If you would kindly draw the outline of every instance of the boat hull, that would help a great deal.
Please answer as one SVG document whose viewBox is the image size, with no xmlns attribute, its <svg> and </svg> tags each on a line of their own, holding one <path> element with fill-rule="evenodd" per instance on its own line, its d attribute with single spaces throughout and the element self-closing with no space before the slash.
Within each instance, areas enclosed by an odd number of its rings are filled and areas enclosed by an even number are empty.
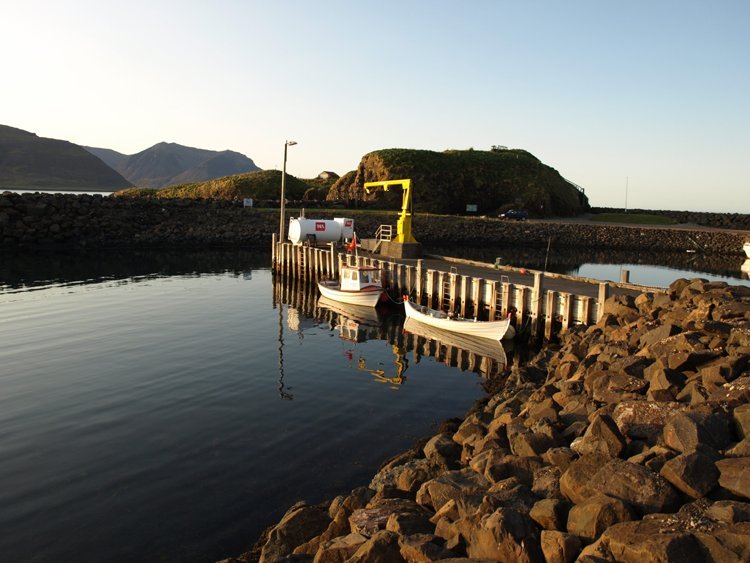
<svg viewBox="0 0 750 563">
<path fill-rule="evenodd" d="M 340 289 L 338 284 L 320 282 L 318 285 L 321 295 L 331 300 L 349 304 L 370 307 L 375 307 L 380 300 L 383 293 L 382 289 L 375 288 L 358 291 L 344 291 Z"/>
<path fill-rule="evenodd" d="M 416 320 L 424 324 L 447 331 L 477 337 L 499 340 L 506 338 L 512 338 L 515 334 L 515 330 L 510 323 L 509 319 L 498 321 L 477 321 L 472 319 L 456 318 L 450 318 L 444 313 L 414 304 L 408 300 L 404 300 L 404 305 L 407 318 Z"/>
<path fill-rule="evenodd" d="M 747 258 L 750 258 L 750 242 L 746 242 L 743 246 L 743 248 L 745 252 Z"/>
</svg>

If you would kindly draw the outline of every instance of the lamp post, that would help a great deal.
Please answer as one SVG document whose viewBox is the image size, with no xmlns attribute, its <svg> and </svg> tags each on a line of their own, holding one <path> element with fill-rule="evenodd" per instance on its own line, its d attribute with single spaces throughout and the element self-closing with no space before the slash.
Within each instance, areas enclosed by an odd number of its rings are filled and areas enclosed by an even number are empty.
<svg viewBox="0 0 750 563">
<path fill-rule="evenodd" d="M 287 148 L 297 144 L 297 141 L 285 141 L 284 150 L 283 166 L 281 184 L 280 220 L 279 235 L 279 242 L 284 243 L 285 227 L 285 182 L 286 172 L 287 152 Z"/>
</svg>

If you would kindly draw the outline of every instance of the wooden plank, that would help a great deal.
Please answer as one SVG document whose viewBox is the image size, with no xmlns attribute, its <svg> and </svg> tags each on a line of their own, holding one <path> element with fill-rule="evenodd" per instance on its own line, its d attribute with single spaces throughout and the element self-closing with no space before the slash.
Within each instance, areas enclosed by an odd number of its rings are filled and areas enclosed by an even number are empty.
<svg viewBox="0 0 750 563">
<path fill-rule="evenodd" d="M 496 320 L 497 304 L 498 299 L 497 292 L 497 285 L 498 285 L 496 280 L 491 280 L 489 283 L 490 287 L 489 310 L 488 317 L 490 321 Z"/>
<path fill-rule="evenodd" d="M 472 301 L 474 309 L 474 318 L 479 319 L 482 312 L 481 291 L 483 284 L 484 280 L 481 278 L 472 278 Z"/>
<path fill-rule="evenodd" d="M 416 272 L 415 274 L 416 278 L 415 285 L 416 283 L 415 292 L 416 298 L 416 302 L 421 304 L 422 297 L 423 279 L 423 260 L 418 258 L 416 265 Z"/>
<path fill-rule="evenodd" d="M 425 290 L 427 297 L 427 305 L 429 308 L 433 308 L 434 279 L 435 270 L 428 269 L 426 273 L 426 285 Z"/>
<path fill-rule="evenodd" d="M 467 286 L 469 282 L 469 276 L 461 276 L 459 287 L 459 297 L 458 295 L 460 311 L 460 316 L 465 318 L 467 315 Z"/>
<path fill-rule="evenodd" d="M 582 305 L 581 322 L 586 325 L 592 324 L 592 318 L 591 320 L 592 310 L 592 297 L 584 296 L 579 299 L 581 299 Z"/>
<path fill-rule="evenodd" d="M 534 274 L 534 284 L 532 292 L 530 311 L 532 321 L 531 330 L 534 337 L 539 334 L 540 330 L 541 318 L 543 307 L 543 277 L 541 273 L 538 272 Z"/>
<path fill-rule="evenodd" d="M 555 306 L 557 295 L 556 291 L 549 290 L 546 294 L 545 315 L 545 322 L 544 333 L 545 339 L 550 340 L 552 333 L 552 328 L 555 317 Z"/>
<path fill-rule="evenodd" d="M 511 306 L 511 299 L 514 293 L 514 287 L 512 283 L 506 282 L 502 282 L 502 299 L 501 314 L 501 318 L 507 317 L 508 312 Z"/>
<path fill-rule="evenodd" d="M 449 284 L 449 311 L 454 313 L 455 309 L 456 300 L 457 296 L 458 286 L 457 274 L 450 273 Z"/>
<path fill-rule="evenodd" d="M 609 283 L 603 282 L 599 284 L 598 298 L 597 301 L 598 308 L 597 309 L 597 322 L 603 317 L 604 311 L 604 303 L 609 295 Z"/>
<path fill-rule="evenodd" d="M 566 331 L 570 328 L 572 320 L 574 299 L 572 293 L 564 293 L 560 295 L 562 295 L 564 299 L 563 311 L 562 320 L 562 330 Z"/>
</svg>

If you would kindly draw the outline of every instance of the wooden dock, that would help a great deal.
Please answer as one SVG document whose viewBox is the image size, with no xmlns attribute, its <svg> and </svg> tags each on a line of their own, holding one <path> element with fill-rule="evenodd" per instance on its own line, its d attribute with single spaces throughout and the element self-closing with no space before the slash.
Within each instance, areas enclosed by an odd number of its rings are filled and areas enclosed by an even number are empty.
<svg viewBox="0 0 750 563">
<path fill-rule="evenodd" d="M 332 242 L 325 248 L 277 242 L 275 235 L 272 242 L 272 268 L 277 275 L 304 280 L 312 284 L 319 280 L 336 278 L 342 265 L 370 265 L 382 269 L 387 292 L 395 302 L 400 302 L 403 294 L 409 294 L 414 301 L 432 308 L 453 312 L 461 316 L 481 320 L 495 320 L 510 315 L 519 332 L 534 339 L 543 336 L 546 340 L 576 324 L 592 325 L 602 317 L 604 301 L 612 294 L 637 294 L 643 291 L 660 292 L 664 289 L 633 285 L 626 282 L 608 282 L 481 263 L 447 257 L 429 256 L 415 260 L 396 260 L 365 252 L 355 254 L 341 251 Z"/>
</svg>

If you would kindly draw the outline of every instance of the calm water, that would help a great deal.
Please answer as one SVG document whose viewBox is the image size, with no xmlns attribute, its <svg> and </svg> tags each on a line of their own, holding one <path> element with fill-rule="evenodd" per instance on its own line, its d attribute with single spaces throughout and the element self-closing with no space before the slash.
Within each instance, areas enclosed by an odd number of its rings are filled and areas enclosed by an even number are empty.
<svg viewBox="0 0 750 563">
<path fill-rule="evenodd" d="M 0 255 L 0 560 L 20 561 L 211 561 L 246 551 L 263 528 L 272 523 L 296 500 L 321 501 L 367 483 L 381 462 L 431 432 L 445 418 L 462 415 L 482 393 L 479 373 L 502 369 L 499 358 L 485 363 L 445 346 L 403 339 L 399 314 L 362 318 L 318 307 L 311 288 L 273 285 L 265 253 L 228 251 L 166 253 L 130 252 L 92 254 Z M 636 283 L 667 285 L 675 278 L 700 276 L 743 283 L 730 260 L 694 262 L 695 257 L 666 257 L 573 255 L 532 250 L 485 249 L 481 259 L 500 257 L 509 264 L 549 270 L 618 280 L 620 268 L 627 268 Z"/>
<path fill-rule="evenodd" d="M 398 346 L 400 317 L 367 319 L 358 323 L 319 309 L 296 288 L 274 289 L 266 255 L 228 252 L 192 255 L 144 254 L 70 256 L 50 262 L 39 258 L 24 280 L 18 273 L 22 258 L 3 256 L 0 307 L 0 554 L 8 561 L 211 561 L 247 550 L 262 529 L 275 521 L 296 500 L 320 501 L 367 483 L 381 462 L 433 431 L 444 418 L 462 415 L 482 393 L 479 375 L 452 368 Z M 408 365 L 398 380 L 396 359 Z M 274 296 L 288 301 L 275 305 Z"/>
</svg>

